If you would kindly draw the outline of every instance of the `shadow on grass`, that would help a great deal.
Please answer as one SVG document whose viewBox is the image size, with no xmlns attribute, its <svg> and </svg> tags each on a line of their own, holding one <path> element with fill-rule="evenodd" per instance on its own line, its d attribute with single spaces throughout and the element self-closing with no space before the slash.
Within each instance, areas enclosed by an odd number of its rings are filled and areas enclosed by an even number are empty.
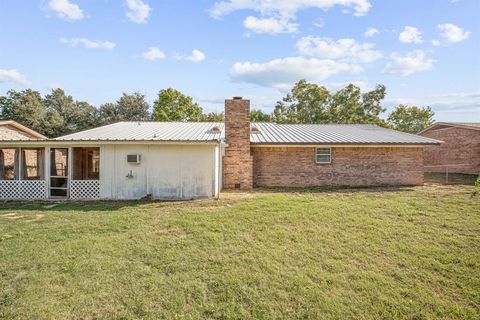
<svg viewBox="0 0 480 320">
<path fill-rule="evenodd" d="M 17 210 L 47 211 L 80 211 L 84 212 L 93 211 L 115 211 L 124 208 L 132 208 L 139 207 L 146 204 L 157 203 L 162 201 L 133 200 L 135 201 L 87 201 L 83 202 L 75 201 L 64 201 L 60 202 L 42 201 L 16 201 L 0 202 L 0 211 Z"/>
<path fill-rule="evenodd" d="M 83 201 L 71 201 L 67 200 L 55 202 L 49 201 L 16 201 L 0 202 L 0 212 L 4 211 L 19 210 L 46 211 L 54 212 L 55 211 L 78 211 L 82 212 L 99 211 L 116 211 L 124 208 L 139 209 L 143 206 L 184 206 L 201 207 L 203 202 L 209 199 L 200 199 L 196 200 L 127 200 L 129 201 L 113 200 Z M 352 187 L 350 186 L 326 187 L 256 187 L 250 192 L 233 190 L 223 191 L 217 204 L 220 205 L 237 200 L 229 199 L 229 195 L 240 194 L 248 195 L 274 193 L 302 194 L 333 193 L 374 193 L 397 192 L 405 192 L 414 191 L 415 186 L 386 186 L 373 187 L 365 186 Z M 440 185 L 437 182 L 433 185 Z M 217 200 L 210 199 L 212 202 Z"/>
</svg>

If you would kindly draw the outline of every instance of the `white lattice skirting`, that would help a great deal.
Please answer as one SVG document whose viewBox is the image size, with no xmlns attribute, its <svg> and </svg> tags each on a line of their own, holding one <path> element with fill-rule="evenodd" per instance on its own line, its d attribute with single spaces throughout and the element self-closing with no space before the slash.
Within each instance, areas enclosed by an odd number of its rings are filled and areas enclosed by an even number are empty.
<svg viewBox="0 0 480 320">
<path fill-rule="evenodd" d="M 87 200 L 100 199 L 100 180 L 72 180 L 70 186 L 70 198 L 80 200 Z"/>
<path fill-rule="evenodd" d="M 43 180 L 0 180 L 0 199 L 5 200 L 35 200 L 46 199 L 47 197 L 46 182 Z"/>
</svg>

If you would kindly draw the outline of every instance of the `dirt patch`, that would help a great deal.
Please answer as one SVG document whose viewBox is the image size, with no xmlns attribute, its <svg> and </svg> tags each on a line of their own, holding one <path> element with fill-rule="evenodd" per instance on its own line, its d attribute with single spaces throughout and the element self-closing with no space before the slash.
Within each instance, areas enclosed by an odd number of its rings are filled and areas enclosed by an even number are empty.
<svg viewBox="0 0 480 320">
<path fill-rule="evenodd" d="M 23 218 L 25 216 L 20 215 L 17 213 L 6 213 L 8 214 L 4 214 L 0 215 L 0 217 L 4 217 L 4 218 L 12 220 Z"/>
</svg>

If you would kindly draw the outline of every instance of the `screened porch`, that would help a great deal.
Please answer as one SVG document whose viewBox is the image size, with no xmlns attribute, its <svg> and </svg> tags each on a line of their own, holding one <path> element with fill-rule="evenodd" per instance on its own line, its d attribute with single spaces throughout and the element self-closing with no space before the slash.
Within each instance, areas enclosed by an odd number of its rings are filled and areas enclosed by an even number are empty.
<svg viewBox="0 0 480 320">
<path fill-rule="evenodd" d="M 5 200 L 63 199 L 100 199 L 100 147 L 41 147 L 9 147 L 0 149 L 0 199 Z"/>
</svg>

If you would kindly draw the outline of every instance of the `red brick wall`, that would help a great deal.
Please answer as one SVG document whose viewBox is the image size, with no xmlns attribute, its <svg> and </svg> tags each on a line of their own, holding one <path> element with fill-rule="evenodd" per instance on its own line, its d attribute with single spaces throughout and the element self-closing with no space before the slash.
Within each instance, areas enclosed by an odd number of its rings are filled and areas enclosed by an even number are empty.
<svg viewBox="0 0 480 320">
<path fill-rule="evenodd" d="M 247 190 L 253 188 L 253 169 L 252 158 L 250 152 L 250 100 L 236 99 L 225 100 L 225 133 L 227 146 L 223 158 L 223 189 L 240 189 Z"/>
<path fill-rule="evenodd" d="M 315 186 L 346 186 L 399 185 L 423 185 L 423 156 L 421 147 L 412 148 L 402 147 L 333 147 L 331 153 L 332 159 L 330 164 L 315 164 L 315 148 L 311 147 L 252 147 L 254 166 L 254 186 L 290 186 L 294 187 Z"/>
<path fill-rule="evenodd" d="M 480 174 L 480 130 L 468 129 L 456 127 L 447 127 L 447 128 L 428 130 L 420 135 L 444 141 L 444 143 L 438 146 L 426 146 L 424 153 L 424 163 L 426 172 L 446 172 L 446 164 L 469 164 L 469 166 L 453 166 L 448 168 L 449 172 L 457 173 Z M 431 165 L 442 165 L 442 167 L 427 167 Z"/>
</svg>

